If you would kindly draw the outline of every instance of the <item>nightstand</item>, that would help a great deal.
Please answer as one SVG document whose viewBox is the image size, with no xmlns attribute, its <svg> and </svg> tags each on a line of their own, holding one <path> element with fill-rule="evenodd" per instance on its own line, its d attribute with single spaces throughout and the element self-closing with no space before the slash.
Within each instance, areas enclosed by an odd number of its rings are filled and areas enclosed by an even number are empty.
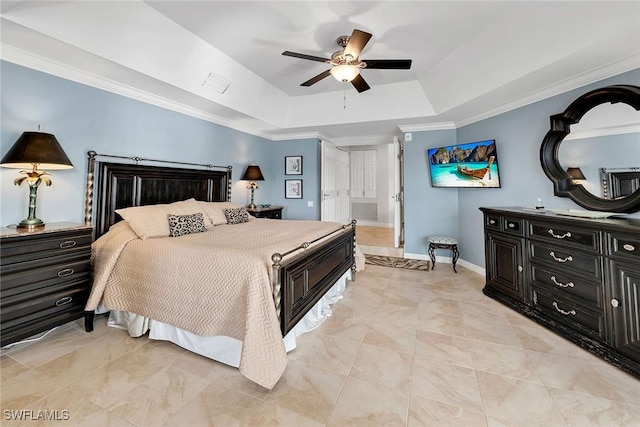
<svg viewBox="0 0 640 427">
<path fill-rule="evenodd" d="M 0 311 L 0 321 L 1 347 L 65 323 L 85 316 L 84 308 L 91 289 L 90 272 L 90 262 L 92 235 L 92 226 L 74 223 L 53 223 L 46 225 L 44 229 L 31 232 L 18 231 L 14 228 L 0 228 L 0 276 L 1 282 Z"/>
<path fill-rule="evenodd" d="M 257 218 L 282 219 L 282 214 L 283 206 L 276 206 L 262 207 L 258 206 L 257 208 L 253 209 L 247 208 L 247 211 L 253 216 Z"/>
</svg>

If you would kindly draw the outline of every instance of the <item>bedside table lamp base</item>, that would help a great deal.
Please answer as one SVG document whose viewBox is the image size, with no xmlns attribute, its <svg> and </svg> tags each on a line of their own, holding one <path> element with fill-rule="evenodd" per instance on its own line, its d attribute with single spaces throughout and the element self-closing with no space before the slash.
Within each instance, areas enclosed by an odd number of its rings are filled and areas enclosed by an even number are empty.
<svg viewBox="0 0 640 427">
<path fill-rule="evenodd" d="M 16 184 L 19 185 L 23 180 L 27 181 L 30 189 L 29 198 L 29 213 L 28 218 L 23 219 L 17 226 L 17 229 L 32 231 L 43 228 L 45 225 L 43 221 L 35 216 L 36 209 L 37 193 L 38 187 L 43 180 L 47 185 L 51 185 L 50 179 L 46 178 L 42 179 L 42 175 L 49 175 L 45 172 L 37 171 L 37 165 L 33 165 L 33 171 L 29 173 L 24 173 L 29 176 L 16 179 Z"/>
<path fill-rule="evenodd" d="M 256 205 L 254 202 L 254 194 L 255 188 L 258 188 L 257 184 L 255 182 L 251 182 L 247 188 L 251 189 L 251 198 L 250 203 L 247 207 L 250 209 L 256 209 L 257 206 Z"/>
</svg>

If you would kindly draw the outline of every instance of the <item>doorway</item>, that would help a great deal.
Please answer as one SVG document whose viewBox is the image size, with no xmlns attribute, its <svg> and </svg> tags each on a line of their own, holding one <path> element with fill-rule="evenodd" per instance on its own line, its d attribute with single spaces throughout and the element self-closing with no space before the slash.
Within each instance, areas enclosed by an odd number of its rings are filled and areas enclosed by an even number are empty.
<svg viewBox="0 0 640 427">
<path fill-rule="evenodd" d="M 350 153 L 351 199 L 351 207 L 352 217 L 358 221 L 357 232 L 357 239 L 358 245 L 365 254 L 399 257 L 403 257 L 404 251 L 403 176 L 403 156 L 401 138 L 395 137 L 391 143 L 380 143 L 376 145 L 360 145 L 343 147 Z"/>
</svg>

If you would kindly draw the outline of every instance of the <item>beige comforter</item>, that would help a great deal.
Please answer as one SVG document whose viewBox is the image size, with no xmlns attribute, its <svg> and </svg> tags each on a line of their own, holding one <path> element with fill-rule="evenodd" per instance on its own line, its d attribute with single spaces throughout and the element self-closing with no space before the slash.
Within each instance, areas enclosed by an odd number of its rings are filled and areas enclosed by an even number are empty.
<svg viewBox="0 0 640 427">
<path fill-rule="evenodd" d="M 243 341 L 239 370 L 247 378 L 267 388 L 272 388 L 283 373 L 287 359 L 274 304 L 270 281 L 271 271 L 271 255 L 276 252 L 284 252 L 338 228 L 341 224 L 313 221 L 280 221 L 253 219 L 247 223 L 216 226 L 209 231 L 174 238 L 170 237 L 141 240 L 124 220 L 117 224 L 92 245 L 93 288 L 85 310 L 94 310 L 102 300 L 106 309 L 128 311 L 170 324 L 202 336 L 226 335 Z"/>
</svg>

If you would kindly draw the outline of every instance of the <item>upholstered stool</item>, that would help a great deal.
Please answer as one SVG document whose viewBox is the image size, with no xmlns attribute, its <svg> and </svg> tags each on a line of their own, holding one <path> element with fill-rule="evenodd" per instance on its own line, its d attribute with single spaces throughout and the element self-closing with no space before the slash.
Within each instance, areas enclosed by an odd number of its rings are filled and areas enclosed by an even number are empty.
<svg viewBox="0 0 640 427">
<path fill-rule="evenodd" d="M 456 267 L 456 263 L 459 257 L 459 253 L 457 247 L 457 241 L 455 238 L 447 236 L 429 236 L 428 239 L 429 244 L 428 249 L 428 254 L 431 260 L 432 264 L 432 271 L 435 267 L 436 257 L 434 251 L 436 249 L 448 249 L 452 251 L 452 260 L 453 270 L 457 273 Z"/>
</svg>

